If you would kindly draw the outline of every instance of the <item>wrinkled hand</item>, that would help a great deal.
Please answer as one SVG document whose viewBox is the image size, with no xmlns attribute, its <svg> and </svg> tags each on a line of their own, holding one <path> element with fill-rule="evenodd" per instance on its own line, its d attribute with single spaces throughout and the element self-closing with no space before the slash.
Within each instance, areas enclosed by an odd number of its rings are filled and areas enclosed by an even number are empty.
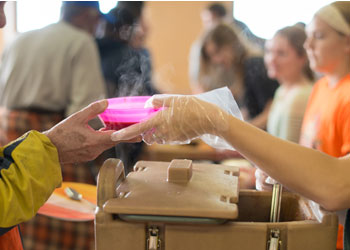
<svg viewBox="0 0 350 250">
<path fill-rule="evenodd" d="M 56 147 L 58 151 L 60 163 L 63 164 L 85 162 L 94 159 L 104 151 L 121 141 L 112 141 L 111 136 L 114 130 L 106 130 L 102 129 L 98 131 L 94 130 L 88 125 L 88 121 L 94 118 L 101 113 L 107 108 L 108 104 L 107 100 L 103 100 L 91 104 L 80 111 L 75 113 L 44 133 Z M 136 136 L 127 141 L 132 142 L 136 142 L 141 140 L 141 137 L 135 138 Z"/>
<path fill-rule="evenodd" d="M 228 129 L 228 116 L 230 115 L 215 105 L 201 100 L 193 96 L 170 96 L 165 97 L 160 95 L 154 97 L 152 104 L 154 108 L 165 108 L 161 111 L 157 112 L 155 116 L 144 122 L 137 124 L 116 132 L 112 136 L 112 141 L 128 140 L 142 134 L 143 140 L 148 144 L 158 143 L 159 144 L 185 144 L 198 137 L 204 134 L 211 134 L 221 136 L 222 132 Z"/>
</svg>

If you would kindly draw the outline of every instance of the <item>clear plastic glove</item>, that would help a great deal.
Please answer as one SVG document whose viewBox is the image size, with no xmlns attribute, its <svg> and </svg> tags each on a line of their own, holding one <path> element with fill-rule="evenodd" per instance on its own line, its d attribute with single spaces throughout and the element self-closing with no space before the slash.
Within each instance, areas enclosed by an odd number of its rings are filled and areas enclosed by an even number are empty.
<svg viewBox="0 0 350 250">
<path fill-rule="evenodd" d="M 111 137 L 113 141 L 128 140 L 142 134 L 143 140 L 148 144 L 158 143 L 159 144 L 189 144 L 193 139 L 198 138 L 202 135 L 209 134 L 220 136 L 222 132 L 228 129 L 228 118 L 229 114 L 215 105 L 201 100 L 193 96 L 174 96 L 168 97 L 154 98 L 152 102 L 154 107 L 164 107 L 164 110 L 160 111 L 153 117 L 146 121 L 115 132 Z"/>
<path fill-rule="evenodd" d="M 239 109 L 231 93 L 228 88 L 222 88 L 195 96 L 191 95 L 187 96 L 175 95 L 157 95 L 153 97 L 147 105 L 157 108 L 163 108 L 163 110 L 158 112 L 154 117 L 144 122 L 137 124 L 116 132 L 112 136 L 112 140 L 127 140 L 141 134 L 143 139 L 147 144 L 159 143 L 157 144 L 188 144 L 194 139 L 199 138 L 211 146 L 220 149 L 233 149 L 233 147 L 221 138 L 222 133 L 228 130 L 228 121 L 230 115 L 234 115 L 242 119 Z"/>
</svg>

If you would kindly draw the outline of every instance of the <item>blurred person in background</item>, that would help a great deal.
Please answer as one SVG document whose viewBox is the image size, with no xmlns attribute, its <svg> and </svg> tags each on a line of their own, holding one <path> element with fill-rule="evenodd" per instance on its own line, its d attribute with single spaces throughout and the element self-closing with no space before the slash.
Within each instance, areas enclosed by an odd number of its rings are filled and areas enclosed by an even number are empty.
<svg viewBox="0 0 350 250">
<path fill-rule="evenodd" d="M 198 89 L 198 76 L 199 72 L 200 52 L 202 41 L 204 36 L 209 30 L 213 28 L 218 24 L 224 22 L 229 22 L 227 16 L 227 12 L 225 6 L 219 3 L 214 3 L 209 5 L 204 9 L 202 11 L 200 15 L 203 29 L 200 36 L 193 43 L 190 49 L 189 58 L 189 77 L 191 85 L 192 91 L 194 94 L 201 93 L 201 89 Z"/>
<path fill-rule="evenodd" d="M 195 40 L 191 47 L 189 55 L 189 77 L 191 85 L 192 91 L 194 94 L 202 92 L 202 91 L 198 86 L 199 67 L 200 61 L 200 52 L 203 42 L 203 40 L 206 34 L 217 25 L 221 23 L 225 23 L 234 25 L 237 29 L 241 36 L 243 36 L 252 43 L 260 47 L 260 48 L 264 48 L 265 40 L 253 34 L 247 25 L 241 21 L 235 19 L 232 15 L 228 15 L 226 8 L 223 4 L 219 3 L 212 3 L 205 8 L 201 13 L 201 17 L 203 29 L 202 33 L 199 38 Z"/>
<path fill-rule="evenodd" d="M 0 147 L 0 249 L 5 250 L 24 250 L 19 227 L 19 224 L 32 218 L 37 212 L 40 207 L 45 203 L 56 187 L 60 186 L 62 182 L 62 175 L 61 168 L 63 164 L 72 163 L 84 162 L 92 160 L 105 150 L 116 144 L 110 138 L 113 131 L 108 131 L 104 130 L 96 131 L 89 126 L 88 122 L 106 109 L 108 104 L 106 100 L 102 100 L 91 104 L 83 109 L 73 114 L 47 131 L 41 132 L 33 130 L 26 133 L 12 142 L 3 147 Z M 0 1 L 0 28 L 4 27 L 6 23 L 6 17 L 4 11 L 5 1 Z M 83 240 L 77 235 L 71 235 L 67 236 L 63 230 L 55 236 L 59 238 L 66 236 L 69 240 L 76 236 Z M 53 249 L 42 246 L 35 249 Z M 59 249 L 68 249 L 61 245 Z M 69 247 L 71 250 L 75 247 Z"/>
<path fill-rule="evenodd" d="M 207 31 L 213 28 L 218 24 L 224 22 L 228 22 L 232 21 L 228 17 L 226 8 L 223 4 L 217 3 L 213 3 L 209 5 L 201 12 L 201 18 L 203 26 L 204 31 Z"/>
<path fill-rule="evenodd" d="M 118 143 L 111 141 L 110 137 L 113 131 L 97 131 L 93 129 L 88 125 L 88 121 L 95 117 L 106 109 L 108 104 L 107 100 L 103 100 L 98 102 L 93 103 L 82 110 L 73 114 L 47 131 L 41 132 L 33 130 L 26 133 L 14 141 L 5 146 L 0 148 L 0 245 L 0 249 L 5 250 L 24 250 L 23 246 L 19 224 L 32 218 L 49 198 L 56 188 L 62 184 L 62 176 L 61 169 L 64 164 L 83 162 L 94 159 L 105 150 Z M 73 231 L 68 227 L 63 229 L 55 234 L 56 241 L 75 241 L 73 236 L 78 238 L 80 241 L 85 240 L 80 234 L 68 235 L 66 234 Z M 58 246 L 59 249 L 87 249 L 91 247 L 73 246 L 68 244 Z M 0 27 L 4 26 L 3 2 L 0 2 Z M 50 248 L 46 248 L 44 244 L 36 245 L 36 249 L 58 249 L 53 246 L 56 242 L 50 243 Z M 41 232 L 41 234 L 47 237 L 46 240 L 51 240 L 49 235 L 51 231 Z M 42 230 L 46 228 L 40 226 L 32 230 Z M 83 223 L 79 225 L 83 227 L 87 225 Z M 67 227 L 72 224 L 66 224 Z M 134 141 L 140 141 L 136 139 Z"/>
<path fill-rule="evenodd" d="M 314 71 L 324 74 L 315 84 L 312 90 L 305 113 L 302 125 L 300 139 L 300 144 L 323 152 L 334 157 L 344 157 L 350 154 L 350 2 L 335 2 L 320 9 L 314 16 L 310 24 L 306 27 L 307 38 L 304 45 L 310 62 L 310 66 Z M 272 187 L 265 183 L 266 175 L 257 172 L 257 187 L 264 189 L 268 189 Z M 345 226 L 345 217 L 346 209 L 338 212 L 340 224 Z M 341 249 L 342 237 L 342 225 L 338 235 L 338 249 Z"/>
<path fill-rule="evenodd" d="M 192 96 L 159 97 L 155 96 L 152 103 L 154 107 L 167 107 L 162 111 L 158 112 L 155 116 L 146 121 L 115 132 L 112 136 L 112 140 L 125 140 L 133 138 L 138 135 L 143 135 L 143 139 L 149 143 L 169 144 L 189 141 L 202 135 L 211 134 L 223 138 L 246 158 L 288 189 L 296 192 L 314 202 L 313 210 L 320 206 L 330 211 L 339 211 L 340 221 L 344 226 L 344 249 L 350 250 L 350 142 L 349 138 L 350 128 L 350 23 L 350 2 L 335 2 L 322 8 L 316 12 L 311 22 L 306 29 L 307 37 L 305 45 L 311 68 L 324 73 L 324 77 L 314 85 L 304 119 L 305 129 L 310 132 L 304 139 L 304 126 L 302 130 L 301 140 L 309 141 L 310 148 L 271 135 L 229 114 L 217 106 Z"/>
<path fill-rule="evenodd" d="M 101 15 L 98 1 L 67 1 L 62 3 L 60 21 L 40 29 L 31 31 L 21 34 L 4 50 L 0 70 L 0 103 L 2 107 L 0 114 L 0 133 L 3 145 L 30 130 L 44 131 L 49 129 L 64 118 L 93 102 L 107 96 L 94 36 L 95 30 Z M 94 242 L 94 222 L 70 222 L 51 218 L 41 215 L 36 215 L 33 219 L 21 225 L 24 246 L 26 250 L 35 249 L 92 249 Z M 62 166 L 62 175 L 63 181 L 76 182 L 95 184 L 95 178 L 89 166 L 85 163 L 79 164 L 66 164 Z M 103 126 L 96 118 L 92 126 L 96 128 Z M 73 236 L 70 240 L 65 240 Z"/>
<path fill-rule="evenodd" d="M 310 67 L 306 52 L 303 46 L 306 39 L 306 34 L 303 28 L 295 25 L 286 27 L 281 29 L 276 32 L 272 39 L 267 41 L 265 47 L 265 53 L 264 57 L 268 75 L 271 79 L 277 79 L 280 85 L 276 91 L 268 117 L 267 128 L 267 132 L 275 136 L 298 143 L 300 138 L 301 125 L 310 93 L 312 89 L 314 77 L 313 73 Z"/>
<path fill-rule="evenodd" d="M 109 12 L 106 20 L 104 34 L 101 38 L 97 39 L 103 73 L 107 89 L 108 97 L 137 96 L 148 96 L 159 92 L 153 87 L 152 78 L 152 69 L 151 56 L 149 50 L 144 46 L 149 28 L 144 11 L 145 2 L 135 1 L 120 1 L 118 5 Z M 136 143 L 132 144 L 122 143 L 105 153 L 107 157 L 116 157 L 122 160 L 124 164 L 126 173 L 132 170 L 133 166 L 137 161 L 142 149 L 143 143 Z"/>
<path fill-rule="evenodd" d="M 278 86 L 278 82 L 268 77 L 264 63 L 263 55 L 262 51 L 259 47 L 255 46 L 243 37 L 239 35 L 239 32 L 236 27 L 225 24 L 219 24 L 204 37 L 201 52 L 198 87 L 203 92 L 225 86 L 229 87 L 241 110 L 244 118 L 254 125 L 262 129 L 266 129 L 267 119 L 274 94 Z"/>
<path fill-rule="evenodd" d="M 97 23 L 101 16 L 98 3 L 94 1 L 88 2 L 73 2 L 63 2 L 60 21 L 43 28 L 21 34 L 4 50 L 1 61 L 0 74 L 0 99 L 2 123 L 0 132 L 3 144 L 18 137 L 29 129 L 47 129 L 63 118 L 79 110 L 92 102 L 105 97 L 106 93 L 102 75 L 97 51 L 93 36 Z M 16 116 L 18 127 L 13 127 L 13 120 Z"/>
<path fill-rule="evenodd" d="M 255 45 L 248 40 L 240 29 L 233 23 L 219 23 L 207 31 L 201 42 L 200 54 L 198 59 L 199 63 L 198 75 L 196 83 L 192 82 L 192 86 L 196 86 L 195 88 L 197 92 L 204 92 L 225 86 L 229 87 L 238 103 L 244 117 L 256 126 L 266 129 L 267 118 L 274 93 L 278 86 L 278 82 L 269 78 L 267 75 L 263 59 L 263 53 L 259 46 Z M 246 166 L 241 166 L 242 176 L 240 176 L 240 182 L 244 188 L 255 188 L 255 168 L 246 163 Z M 229 164 L 229 159 L 224 164 Z"/>
<path fill-rule="evenodd" d="M 149 51 L 145 46 L 145 39 L 147 38 L 148 26 L 147 22 L 144 16 L 144 2 L 134 1 L 122 1 L 108 13 L 103 36 L 97 40 L 104 77 L 107 85 L 108 97 L 126 96 L 135 95 L 150 95 L 156 93 L 152 83 L 151 60 Z"/>
<path fill-rule="evenodd" d="M 280 85 L 276 91 L 273 99 L 270 111 L 268 115 L 267 128 L 267 132 L 282 139 L 288 140 L 297 143 L 299 142 L 302 122 L 310 93 L 312 89 L 314 77 L 313 72 L 310 67 L 306 52 L 303 46 L 306 39 L 306 34 L 303 27 L 295 25 L 283 28 L 277 31 L 272 38 L 266 42 L 264 59 L 269 78 L 277 79 Z M 256 175 L 258 176 L 262 174 L 260 169 L 256 169 Z"/>
</svg>

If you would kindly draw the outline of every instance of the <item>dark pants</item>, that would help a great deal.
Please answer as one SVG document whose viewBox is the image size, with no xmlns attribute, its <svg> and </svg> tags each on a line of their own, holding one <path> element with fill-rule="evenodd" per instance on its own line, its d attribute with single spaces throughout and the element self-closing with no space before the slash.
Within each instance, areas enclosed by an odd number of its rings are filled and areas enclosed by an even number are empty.
<svg viewBox="0 0 350 250">
<path fill-rule="evenodd" d="M 344 250 L 350 250 L 350 208 L 347 212 L 346 220 L 345 224 L 344 235 Z"/>
</svg>

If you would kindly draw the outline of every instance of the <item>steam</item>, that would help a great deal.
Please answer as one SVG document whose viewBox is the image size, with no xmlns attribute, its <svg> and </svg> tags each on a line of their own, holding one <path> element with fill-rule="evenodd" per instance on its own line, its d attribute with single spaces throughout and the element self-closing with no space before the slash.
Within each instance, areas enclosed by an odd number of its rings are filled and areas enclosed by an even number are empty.
<svg viewBox="0 0 350 250">
<path fill-rule="evenodd" d="M 123 59 L 118 67 L 116 68 L 115 73 L 117 81 L 117 85 L 114 94 L 115 97 L 120 96 L 129 96 L 152 95 L 157 91 L 154 90 L 152 82 L 152 72 L 150 56 L 148 51 L 144 49 L 131 49 L 122 57 Z"/>
</svg>

